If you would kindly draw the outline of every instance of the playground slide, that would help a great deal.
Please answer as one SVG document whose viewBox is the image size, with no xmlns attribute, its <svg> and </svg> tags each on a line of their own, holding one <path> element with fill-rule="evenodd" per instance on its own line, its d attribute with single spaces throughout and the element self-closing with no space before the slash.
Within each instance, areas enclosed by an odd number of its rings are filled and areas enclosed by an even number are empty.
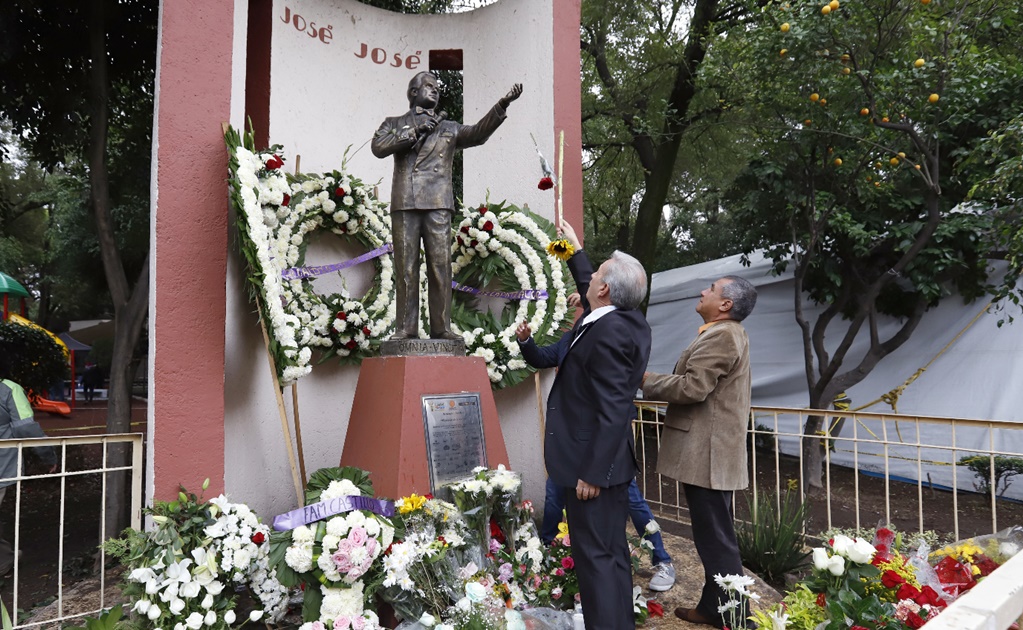
<svg viewBox="0 0 1023 630">
<path fill-rule="evenodd" d="M 66 403 L 61 401 L 52 401 L 32 392 L 28 395 L 32 406 L 35 410 L 57 415 L 69 416 L 71 412 L 70 406 Z M 63 350 L 65 357 L 69 357 L 70 353 L 66 345 L 57 335 L 33 322 L 19 315 L 10 312 L 8 319 L 11 322 L 41 330 L 50 336 Z"/>
</svg>

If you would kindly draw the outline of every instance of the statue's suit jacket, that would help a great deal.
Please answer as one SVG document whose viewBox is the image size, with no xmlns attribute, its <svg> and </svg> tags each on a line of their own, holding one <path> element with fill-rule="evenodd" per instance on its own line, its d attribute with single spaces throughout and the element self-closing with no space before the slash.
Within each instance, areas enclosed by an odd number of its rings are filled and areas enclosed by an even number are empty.
<svg viewBox="0 0 1023 630">
<path fill-rule="evenodd" d="M 641 311 L 616 309 L 592 323 L 565 352 L 548 399 L 545 438 L 545 461 L 548 474 L 558 486 L 574 488 L 579 479 L 603 488 L 630 482 L 636 473 L 631 420 L 634 415 L 634 396 L 641 383 L 651 347 L 651 330 Z"/>
<path fill-rule="evenodd" d="M 394 165 L 391 194 L 391 210 L 412 210 L 455 209 L 452 180 L 453 159 L 456 150 L 483 144 L 506 119 L 506 111 L 497 103 L 476 125 L 466 125 L 452 121 L 442 121 L 417 147 L 418 137 L 414 129 L 427 118 L 413 109 L 401 116 L 386 118 L 375 134 L 371 144 L 372 153 L 379 158 L 394 154 Z"/>
<path fill-rule="evenodd" d="M 669 402 L 658 458 L 657 472 L 684 483 L 710 489 L 727 491 L 746 488 L 748 484 L 746 441 L 750 410 L 751 384 L 748 335 L 741 323 L 731 320 L 721 320 L 699 335 L 682 354 L 671 375 L 650 374 L 643 385 L 643 395 L 649 399 Z"/>
</svg>

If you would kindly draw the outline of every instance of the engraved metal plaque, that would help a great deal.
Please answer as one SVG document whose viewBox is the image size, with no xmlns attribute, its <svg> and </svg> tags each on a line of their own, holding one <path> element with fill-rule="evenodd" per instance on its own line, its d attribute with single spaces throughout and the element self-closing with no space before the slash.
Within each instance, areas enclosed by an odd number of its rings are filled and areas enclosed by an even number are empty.
<svg viewBox="0 0 1023 630">
<path fill-rule="evenodd" d="M 429 463 L 431 490 L 469 476 L 474 468 L 487 465 L 485 441 L 482 422 L 482 412 L 479 393 L 433 395 L 421 396 L 427 453 Z"/>
</svg>

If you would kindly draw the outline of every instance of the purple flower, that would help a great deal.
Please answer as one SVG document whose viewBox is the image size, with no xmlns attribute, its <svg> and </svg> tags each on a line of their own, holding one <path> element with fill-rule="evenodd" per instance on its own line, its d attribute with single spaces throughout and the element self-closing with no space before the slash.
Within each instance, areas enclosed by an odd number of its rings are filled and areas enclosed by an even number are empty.
<svg viewBox="0 0 1023 630">
<path fill-rule="evenodd" d="M 511 563 L 505 563 L 500 566 L 499 571 L 498 578 L 501 582 L 506 583 L 511 579 L 513 573 L 513 569 Z"/>
</svg>

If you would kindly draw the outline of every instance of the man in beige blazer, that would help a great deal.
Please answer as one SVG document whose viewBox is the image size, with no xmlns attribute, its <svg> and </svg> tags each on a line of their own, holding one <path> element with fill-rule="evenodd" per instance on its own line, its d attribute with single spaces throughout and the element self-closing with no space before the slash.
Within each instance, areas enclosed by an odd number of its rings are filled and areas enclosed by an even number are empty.
<svg viewBox="0 0 1023 630">
<path fill-rule="evenodd" d="M 696 309 L 704 321 L 697 336 L 681 356 L 672 375 L 645 373 L 642 387 L 645 398 L 669 402 L 658 458 L 657 472 L 682 482 L 691 516 L 694 542 L 705 569 L 705 584 L 700 601 L 694 609 L 680 607 L 675 610 L 676 616 L 689 622 L 721 627 L 731 618 L 718 612 L 719 606 L 728 602 L 728 596 L 713 579 L 715 575 L 744 575 L 733 525 L 732 493 L 748 486 L 746 439 L 750 410 L 751 382 L 748 336 L 741 322 L 754 308 L 757 296 L 755 288 L 746 280 L 735 276 L 725 276 L 703 291 Z M 739 627 L 745 627 L 746 606 L 735 611 Z"/>
</svg>

